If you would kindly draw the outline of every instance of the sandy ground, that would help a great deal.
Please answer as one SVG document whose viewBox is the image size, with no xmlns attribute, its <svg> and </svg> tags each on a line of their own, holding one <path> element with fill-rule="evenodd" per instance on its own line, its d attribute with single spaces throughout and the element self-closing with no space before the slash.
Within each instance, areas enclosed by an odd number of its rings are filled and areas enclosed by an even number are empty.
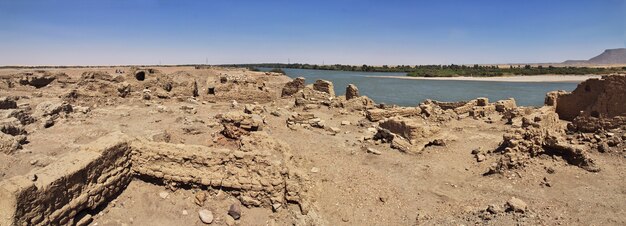
<svg viewBox="0 0 626 226">
<path fill-rule="evenodd" d="M 367 129 L 377 125 L 370 122 L 360 125 L 364 118 L 362 112 L 347 112 L 339 108 L 322 107 L 307 111 L 300 107 L 294 107 L 294 98 L 277 98 L 273 102 L 261 103 L 267 110 L 260 115 L 265 119 L 264 132 L 287 143 L 291 148 L 295 159 L 303 161 L 302 167 L 309 175 L 313 184 L 310 192 L 313 208 L 326 225 L 626 225 L 626 149 L 609 154 L 595 151 L 590 153 L 602 167 L 602 172 L 592 173 L 568 164 L 558 156 L 541 156 L 530 166 L 518 171 L 511 177 L 499 175 L 482 176 L 497 157 L 488 155 L 486 161 L 478 162 L 471 152 L 475 149 L 493 150 L 499 145 L 505 132 L 512 127 L 495 115 L 490 121 L 465 118 L 442 123 L 440 128 L 447 137 L 445 146 L 428 146 L 421 154 L 407 154 L 391 148 L 388 144 L 359 138 L 372 135 Z M 233 108 L 229 102 L 203 101 L 204 95 L 197 96 L 197 101 L 169 99 L 141 100 L 141 92 L 135 91 L 123 99 L 112 96 L 101 98 L 110 100 L 102 104 L 80 103 L 93 109 L 87 113 L 72 113 L 49 128 L 42 128 L 39 121 L 28 127 L 29 141 L 22 149 L 10 155 L 0 154 L 0 181 L 9 177 L 27 174 L 30 170 L 43 167 L 56 160 L 59 155 L 69 152 L 112 131 L 120 131 L 131 136 L 148 138 L 165 130 L 172 135 L 171 143 L 219 146 L 213 139 L 220 136 L 221 126 L 214 120 L 217 114 L 232 111 L 243 112 L 243 103 Z M 205 225 L 198 219 L 198 209 L 212 210 L 216 218 L 212 225 L 225 225 L 228 205 L 239 202 L 235 196 L 215 188 L 204 191 L 198 188 L 181 188 L 172 190 L 136 178 L 120 195 L 94 214 L 92 225 Z M 291 206 L 274 212 L 270 208 L 252 207 L 243 209 L 238 225 L 297 225 L 292 213 L 299 209 Z M 40 101 L 56 101 L 72 87 L 54 84 L 40 89 L 0 90 L 0 96 L 26 96 L 18 102 L 35 107 Z M 329 126 L 340 128 L 340 133 L 332 134 L 323 129 L 307 127 L 293 129 L 286 126 L 286 121 L 293 112 L 312 112 Z M 520 198 L 529 205 L 526 213 L 513 213 L 483 214 L 489 205 L 502 205 L 513 197 Z M 506 78 L 484 78 L 496 81 L 565 81 L 590 77 L 566 76 L 527 76 Z M 163 68 L 164 73 L 186 69 L 196 76 L 215 76 L 216 73 L 188 68 Z M 208 194 L 207 201 L 201 206 L 193 202 L 194 194 L 202 191 Z M 68 75 L 79 76 L 85 69 L 67 69 Z M 181 110 L 183 106 L 193 106 L 198 112 L 191 113 Z M 276 78 L 272 87 L 278 93 L 279 82 L 287 78 Z M 196 129 L 200 133 L 187 134 L 188 127 Z M 438 78 L 442 79 L 475 80 L 479 78 Z M 368 153 L 367 148 L 378 150 L 380 155 Z M 551 186 L 542 185 L 546 178 L 550 180 Z M 398 77 L 404 79 L 437 79 L 427 78 Z M 161 192 L 167 192 L 167 198 L 160 197 Z M 42 96 L 33 96 L 33 92 L 41 92 Z M 269 113 L 275 111 L 282 113 L 277 116 Z M 342 121 L 348 121 L 350 125 L 342 125 Z M 235 72 L 221 71 L 226 74 Z"/>
<path fill-rule="evenodd" d="M 592 78 L 601 78 L 601 75 L 536 75 L 532 76 L 513 76 L 491 77 L 425 77 L 396 76 L 367 76 L 370 77 L 382 78 L 401 79 L 428 80 L 438 80 L 461 81 L 475 81 L 498 82 L 565 82 L 578 83 L 586 80 Z"/>
</svg>

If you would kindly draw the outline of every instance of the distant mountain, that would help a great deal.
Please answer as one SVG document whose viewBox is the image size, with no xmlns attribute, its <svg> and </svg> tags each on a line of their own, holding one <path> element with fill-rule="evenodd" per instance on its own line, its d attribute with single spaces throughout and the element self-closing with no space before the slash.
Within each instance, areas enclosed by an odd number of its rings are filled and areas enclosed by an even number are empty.
<svg viewBox="0 0 626 226">
<path fill-rule="evenodd" d="M 626 64 L 626 48 L 620 48 L 618 49 L 608 49 L 606 50 L 601 54 L 588 60 L 589 63 L 594 64 Z"/>
<path fill-rule="evenodd" d="M 617 49 L 606 49 L 603 53 L 588 60 L 568 60 L 563 62 L 563 64 L 571 64 L 569 65 L 578 64 L 589 64 L 593 65 L 606 64 L 626 64 L 626 48 L 619 48 Z"/>
</svg>

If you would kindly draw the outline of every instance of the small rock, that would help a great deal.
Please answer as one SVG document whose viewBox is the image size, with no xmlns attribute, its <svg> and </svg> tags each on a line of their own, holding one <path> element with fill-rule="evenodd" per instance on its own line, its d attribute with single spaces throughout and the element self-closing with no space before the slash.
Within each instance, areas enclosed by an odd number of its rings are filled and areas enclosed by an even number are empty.
<svg viewBox="0 0 626 226">
<path fill-rule="evenodd" d="M 182 213 L 182 215 L 187 216 L 188 215 L 188 211 L 187 210 L 183 210 Z"/>
<path fill-rule="evenodd" d="M 609 132 L 607 132 L 606 135 L 608 137 L 612 137 L 616 134 Z"/>
<path fill-rule="evenodd" d="M 341 121 L 341 125 L 350 125 L 351 124 L 350 121 Z"/>
<path fill-rule="evenodd" d="M 167 192 L 163 192 L 165 191 L 161 192 L 160 191 L 159 195 L 162 199 L 166 199 L 169 195 L 169 193 Z"/>
<path fill-rule="evenodd" d="M 513 197 L 506 203 L 506 204 L 508 208 L 506 209 L 515 212 L 521 212 L 521 213 L 525 212 L 527 208 L 527 204 L 523 201 L 520 199 Z"/>
<path fill-rule="evenodd" d="M 486 156 L 483 154 L 477 154 L 476 157 L 477 162 L 482 162 L 486 160 Z"/>
<path fill-rule="evenodd" d="M 202 222 L 206 224 L 210 224 L 212 223 L 214 218 L 212 212 L 206 209 L 202 209 L 198 211 L 199 216 Z M 229 213 L 230 215 L 230 210 Z"/>
<path fill-rule="evenodd" d="M 93 218 L 91 214 L 87 214 L 81 218 L 75 225 L 78 226 L 86 226 L 90 224 L 93 220 Z"/>
<path fill-rule="evenodd" d="M 336 134 L 340 132 L 341 130 L 339 128 L 335 127 L 330 127 L 329 126 L 328 131 L 334 133 L 332 134 Z"/>
<path fill-rule="evenodd" d="M 605 153 L 610 151 L 609 145 L 605 142 L 601 142 L 603 143 L 598 144 L 598 151 L 602 153 Z"/>
<path fill-rule="evenodd" d="M 381 155 L 382 153 L 379 151 L 373 148 L 367 148 L 367 152 L 373 154 L 377 155 Z"/>
<path fill-rule="evenodd" d="M 198 192 L 197 194 L 196 192 L 195 199 L 195 203 L 200 206 L 202 206 L 203 205 L 205 200 L 206 200 L 206 194 L 203 192 Z"/>
<path fill-rule="evenodd" d="M 234 108 L 238 106 L 238 102 L 235 100 L 234 99 L 231 103 L 231 107 Z"/>
<path fill-rule="evenodd" d="M 224 220 L 225 220 L 225 224 L 229 226 L 234 226 L 236 223 L 235 219 L 232 219 L 234 218 L 230 216 L 226 216 Z"/>
<path fill-rule="evenodd" d="M 488 206 L 487 211 L 493 214 L 496 214 L 504 212 L 503 208 L 499 205 L 496 205 L 492 204 Z"/>
<path fill-rule="evenodd" d="M 34 159 L 36 160 L 32 160 L 28 163 L 30 163 L 30 165 L 34 165 L 38 163 L 38 160 Z"/>
<path fill-rule="evenodd" d="M 38 178 L 39 177 L 35 174 L 32 175 L 28 178 L 32 181 L 36 181 Z"/>
<path fill-rule="evenodd" d="M 241 209 L 239 205 L 240 204 L 232 204 L 229 209 L 228 211 L 228 215 L 230 215 L 234 220 L 238 220 L 241 216 Z"/>
<path fill-rule="evenodd" d="M 279 210 L 282 206 L 282 204 L 280 203 L 276 203 L 272 204 L 272 208 L 274 212 L 275 210 L 275 212 Z"/>
<path fill-rule="evenodd" d="M 555 173 L 555 169 L 551 167 L 547 167 L 546 170 L 546 172 L 550 174 L 554 174 Z"/>
<path fill-rule="evenodd" d="M 311 172 L 313 173 L 317 173 L 321 171 L 320 170 L 318 167 L 315 167 L 311 168 Z"/>
<path fill-rule="evenodd" d="M 471 153 L 472 154 L 476 155 L 477 154 L 481 153 L 482 152 L 481 148 L 475 148 L 477 149 L 473 149 Z"/>
<path fill-rule="evenodd" d="M 445 146 L 446 144 L 445 140 L 441 139 L 436 139 L 431 142 L 432 145 L 441 146 Z"/>
<path fill-rule="evenodd" d="M 281 115 L 281 113 L 277 111 L 272 111 L 270 114 L 276 117 L 280 117 Z"/>
</svg>

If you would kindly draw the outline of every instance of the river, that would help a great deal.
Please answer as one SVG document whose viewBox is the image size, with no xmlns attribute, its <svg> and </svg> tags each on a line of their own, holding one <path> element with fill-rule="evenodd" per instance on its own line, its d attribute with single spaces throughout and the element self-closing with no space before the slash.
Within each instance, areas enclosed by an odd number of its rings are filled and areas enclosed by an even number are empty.
<svg viewBox="0 0 626 226">
<path fill-rule="evenodd" d="M 457 81 L 435 80 L 414 80 L 387 78 L 376 78 L 384 76 L 404 76 L 405 73 L 356 72 L 355 72 L 299 69 L 283 69 L 290 78 L 302 77 L 306 78 L 307 85 L 319 79 L 332 81 L 337 95 L 344 95 L 346 86 L 354 83 L 359 89 L 360 95 L 366 95 L 377 103 L 397 104 L 403 106 L 414 106 L 427 99 L 443 101 L 461 101 L 474 99 L 478 97 L 486 97 L 493 101 L 514 97 L 518 105 L 525 106 L 539 106 L 543 105 L 545 94 L 550 91 L 557 90 L 571 91 L 576 88 L 577 83 L 569 82 L 504 82 L 482 81 Z M 270 69 L 266 68 L 259 68 L 265 71 Z"/>
</svg>

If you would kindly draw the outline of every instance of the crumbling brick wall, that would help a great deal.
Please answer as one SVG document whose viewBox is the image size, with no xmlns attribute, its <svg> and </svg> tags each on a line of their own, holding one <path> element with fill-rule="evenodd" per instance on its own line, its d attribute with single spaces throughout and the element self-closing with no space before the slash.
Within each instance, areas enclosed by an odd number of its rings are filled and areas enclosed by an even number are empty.
<svg viewBox="0 0 626 226">
<path fill-rule="evenodd" d="M 608 76 L 603 76 L 602 79 L 590 79 L 584 82 L 580 83 L 574 91 L 570 93 L 564 92 L 557 92 L 551 95 L 556 95 L 556 99 L 555 103 L 556 111 L 561 119 L 571 121 L 578 116 L 587 116 L 607 118 L 618 116 L 626 116 L 626 76 L 620 75 L 612 75 Z"/>
<path fill-rule="evenodd" d="M 130 156 L 130 147 L 128 143 L 119 135 L 105 137 L 78 151 L 69 153 L 47 167 L 31 171 L 28 176 L 17 176 L 0 182 L 0 221 L 0 225 L 72 225 L 76 216 L 83 211 L 92 210 L 120 192 L 126 187 L 132 178 Z"/>
</svg>

